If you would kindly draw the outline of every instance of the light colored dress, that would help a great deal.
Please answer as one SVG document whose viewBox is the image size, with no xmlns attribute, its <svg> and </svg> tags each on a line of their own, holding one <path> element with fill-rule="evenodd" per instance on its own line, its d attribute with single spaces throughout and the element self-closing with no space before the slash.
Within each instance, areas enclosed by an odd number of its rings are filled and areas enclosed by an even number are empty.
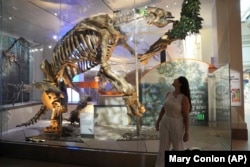
<svg viewBox="0 0 250 167">
<path fill-rule="evenodd" d="M 183 138 L 185 130 L 184 127 L 182 111 L 182 99 L 184 95 L 180 93 L 176 98 L 173 94 L 173 92 L 169 92 L 165 99 L 163 106 L 165 111 L 163 116 L 160 122 L 160 127 L 159 132 L 160 136 L 159 141 L 159 151 L 158 153 L 155 167 L 165 167 L 165 151 L 169 151 L 171 148 L 174 150 L 185 150 L 184 145 Z M 171 146 L 172 143 L 172 147 Z"/>
</svg>

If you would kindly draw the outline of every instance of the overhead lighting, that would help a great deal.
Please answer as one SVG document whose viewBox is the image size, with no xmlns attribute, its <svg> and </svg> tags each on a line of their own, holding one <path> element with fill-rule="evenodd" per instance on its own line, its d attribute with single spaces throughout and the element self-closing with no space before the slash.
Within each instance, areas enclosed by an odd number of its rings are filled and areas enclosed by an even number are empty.
<svg viewBox="0 0 250 167">
<path fill-rule="evenodd" d="M 136 7 L 141 7 L 146 4 L 152 3 L 155 0 L 140 0 L 136 1 L 120 0 L 102 0 L 105 5 L 110 9 L 113 11 L 124 9 L 126 9 Z M 129 3 L 130 2 L 132 3 Z"/>
<path fill-rule="evenodd" d="M 53 39 L 55 39 L 56 41 L 57 37 L 56 35 L 55 35 L 53 35 Z"/>
<path fill-rule="evenodd" d="M 17 10 L 17 7 L 13 6 L 11 7 L 15 10 Z"/>
</svg>

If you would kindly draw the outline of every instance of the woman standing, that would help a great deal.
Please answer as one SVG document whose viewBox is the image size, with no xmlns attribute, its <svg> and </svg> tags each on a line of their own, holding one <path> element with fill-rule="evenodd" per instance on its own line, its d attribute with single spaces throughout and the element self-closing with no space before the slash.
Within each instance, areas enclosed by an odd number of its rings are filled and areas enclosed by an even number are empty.
<svg viewBox="0 0 250 167">
<path fill-rule="evenodd" d="M 169 151 L 171 147 L 174 150 L 185 150 L 184 143 L 189 140 L 189 114 L 192 108 L 189 84 L 188 80 L 184 77 L 180 75 L 172 84 L 175 89 L 173 92 L 169 92 L 167 93 L 156 124 L 156 129 L 159 133 L 160 138 L 159 141 L 159 151 L 157 157 L 156 163 L 156 167 L 165 167 L 164 162 L 165 164 L 165 151 Z"/>
</svg>

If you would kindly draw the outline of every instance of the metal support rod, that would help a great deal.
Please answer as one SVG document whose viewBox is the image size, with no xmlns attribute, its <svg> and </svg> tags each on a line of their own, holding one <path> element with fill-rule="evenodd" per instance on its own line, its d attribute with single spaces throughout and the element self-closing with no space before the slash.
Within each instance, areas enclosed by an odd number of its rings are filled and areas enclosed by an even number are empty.
<svg viewBox="0 0 250 167">
<path fill-rule="evenodd" d="M 136 68 L 135 73 L 136 73 L 135 77 L 136 81 L 135 83 L 136 89 L 136 93 L 137 97 L 136 98 L 138 102 L 139 100 L 139 96 L 138 98 L 139 92 L 139 79 L 138 70 L 139 72 L 138 67 L 138 59 L 137 48 L 138 50 L 137 45 L 137 35 L 136 37 L 137 32 L 137 28 L 136 19 L 134 22 L 135 32 L 134 30 L 135 50 L 135 57 L 136 55 L 135 64 Z M 139 136 L 140 136 L 140 119 L 138 116 L 136 119 L 136 135 Z M 138 107 L 135 109 L 138 110 Z"/>
</svg>

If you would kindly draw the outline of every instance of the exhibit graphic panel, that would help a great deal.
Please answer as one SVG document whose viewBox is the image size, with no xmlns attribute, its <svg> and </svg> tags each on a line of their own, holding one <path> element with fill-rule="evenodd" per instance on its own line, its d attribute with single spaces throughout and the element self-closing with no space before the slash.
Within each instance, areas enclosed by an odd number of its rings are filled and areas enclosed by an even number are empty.
<svg viewBox="0 0 250 167">
<path fill-rule="evenodd" d="M 204 62 L 191 59 L 176 59 L 171 61 L 165 62 L 155 67 L 144 75 L 141 80 L 140 86 L 141 88 L 141 96 L 143 104 L 145 104 L 147 111 L 143 120 L 143 124 L 150 125 L 154 125 L 154 120 L 157 120 L 158 115 L 163 102 L 163 100 L 167 92 L 173 90 L 172 84 L 174 79 L 180 76 L 185 76 L 189 80 L 191 92 L 192 106 L 193 104 L 192 111 L 190 114 L 190 119 L 191 125 L 208 125 L 208 110 L 207 85 L 207 78 L 209 70 L 210 65 Z"/>
<path fill-rule="evenodd" d="M 230 79 L 231 95 L 231 106 L 241 106 L 242 102 L 241 97 L 241 80 L 242 82 L 240 75 L 240 73 L 233 70 L 231 70 L 230 75 Z"/>
</svg>

